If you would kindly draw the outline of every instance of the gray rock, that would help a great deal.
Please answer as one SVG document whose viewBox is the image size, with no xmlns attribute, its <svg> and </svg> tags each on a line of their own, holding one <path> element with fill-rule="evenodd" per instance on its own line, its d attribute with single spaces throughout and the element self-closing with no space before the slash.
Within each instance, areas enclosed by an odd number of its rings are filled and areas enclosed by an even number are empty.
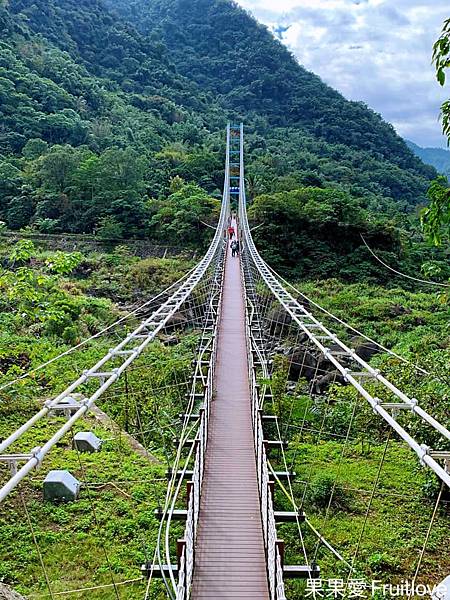
<svg viewBox="0 0 450 600">
<path fill-rule="evenodd" d="M 310 389 L 311 393 L 320 395 L 325 393 L 332 384 L 337 383 L 343 385 L 347 385 L 348 382 L 345 380 L 343 375 L 338 371 L 334 371 L 321 376 L 314 379 L 311 384 Z"/>
<path fill-rule="evenodd" d="M 188 322 L 188 319 L 184 314 L 180 312 L 176 312 L 171 318 L 168 322 L 165 329 L 166 331 L 170 331 L 176 329 L 183 329 L 187 326 Z"/>
<path fill-rule="evenodd" d="M 269 333 L 274 336 L 278 336 L 284 331 L 282 330 L 288 331 L 288 327 L 292 320 L 291 316 L 282 308 L 275 308 L 268 314 L 267 318 L 267 322 L 269 329 Z"/>
<path fill-rule="evenodd" d="M 288 376 L 291 381 L 297 381 L 301 378 L 305 378 L 309 381 L 315 377 L 317 364 L 317 358 L 304 347 L 301 346 L 296 348 L 288 355 L 289 361 L 289 374 Z"/>
<path fill-rule="evenodd" d="M 367 362 L 374 356 L 382 352 L 382 351 L 377 345 L 372 342 L 366 341 L 359 344 L 355 347 L 355 351 L 357 355 L 362 359 Z"/>
<path fill-rule="evenodd" d="M 411 314 L 412 310 L 399 304 L 395 304 L 390 308 L 389 312 L 389 316 L 394 317 L 400 316 L 404 314 Z"/>
<path fill-rule="evenodd" d="M 2 583 L 0 583 L 0 600 L 27 600 L 22 596 L 13 590 L 13 589 L 6 585 Z"/>
<path fill-rule="evenodd" d="M 170 335 L 172 336 L 166 336 L 168 337 L 162 339 L 163 344 L 166 346 L 171 347 L 179 344 L 180 343 L 180 339 L 176 336 L 174 335 Z"/>
</svg>

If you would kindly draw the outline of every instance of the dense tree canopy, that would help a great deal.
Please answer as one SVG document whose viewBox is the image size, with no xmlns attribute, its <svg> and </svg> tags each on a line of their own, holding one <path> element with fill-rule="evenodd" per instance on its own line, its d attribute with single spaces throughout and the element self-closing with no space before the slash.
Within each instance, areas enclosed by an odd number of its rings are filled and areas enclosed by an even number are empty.
<svg viewBox="0 0 450 600">
<path fill-rule="evenodd" d="M 282 44 L 243 10 L 228 0 L 126 0 L 11 0 L 0 7 L 0 216 L 12 230 L 29 227 L 45 232 L 97 233 L 103 237 L 144 237 L 176 245 L 205 244 L 210 231 L 203 222 L 212 222 L 223 183 L 223 132 L 227 120 L 245 120 L 248 197 L 256 202 L 252 213 L 293 211 L 308 232 L 313 247 L 319 235 L 323 250 L 341 255 L 359 246 L 359 214 L 366 224 L 383 216 L 397 225 L 404 221 L 398 215 L 426 202 L 426 191 L 436 172 L 416 158 L 390 125 L 362 104 L 349 102 L 314 75 L 304 70 Z M 348 228 L 331 216 L 339 198 L 348 206 Z M 342 247 L 327 247 L 326 228 L 337 227 L 343 238 Z M 315 257 L 296 266 L 298 272 L 314 272 Z M 297 248 L 309 243 L 305 232 L 296 233 Z M 316 199 L 304 203 L 304 194 Z M 174 191 L 174 182 L 181 182 L 181 188 Z M 277 257 L 283 262 L 283 248 Z"/>
<path fill-rule="evenodd" d="M 432 171 L 423 165 L 407 148 L 405 143 L 388 123 L 361 103 L 347 101 L 339 93 L 323 83 L 318 77 L 302 68 L 281 42 L 235 3 L 225 0 L 155 0 L 150 3 L 144 0 L 105 0 L 111 9 L 118 11 L 143 32 L 158 32 L 167 46 L 179 72 L 220 97 L 223 104 L 247 120 L 251 114 L 259 116 L 272 127 L 295 127 L 314 137 L 334 145 L 340 144 L 373 154 L 405 169 L 428 176 Z"/>
<path fill-rule="evenodd" d="M 422 211 L 422 222 L 425 233 L 432 242 L 436 245 L 440 245 L 444 239 L 450 241 L 450 195 L 446 179 L 441 177 L 434 181 L 429 190 L 428 194 L 430 201 L 430 205 Z M 450 67 L 450 19 L 446 19 L 441 35 L 434 45 L 433 54 L 433 59 L 436 69 L 436 74 L 438 82 L 444 87 L 447 77 L 447 71 Z M 442 120 L 443 132 L 450 141 L 450 100 L 443 102 L 442 109 Z"/>
<path fill-rule="evenodd" d="M 429 206 L 424 209 L 421 214 L 422 223 L 425 233 L 432 242 L 436 245 L 440 245 L 443 241 L 450 242 L 450 189 L 447 181 L 445 177 L 441 177 L 434 181 L 431 186 L 428 193 L 430 201 Z"/>
</svg>

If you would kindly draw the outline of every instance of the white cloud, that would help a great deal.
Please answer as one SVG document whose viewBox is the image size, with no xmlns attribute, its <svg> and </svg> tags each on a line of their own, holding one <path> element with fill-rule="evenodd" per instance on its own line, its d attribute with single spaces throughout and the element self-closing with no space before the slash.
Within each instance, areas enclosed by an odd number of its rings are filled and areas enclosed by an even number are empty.
<svg viewBox="0 0 450 600">
<path fill-rule="evenodd" d="M 316 73 L 351 100 L 362 100 L 393 124 L 400 134 L 422 145 L 445 146 L 438 118 L 440 105 L 450 94 L 449 90 L 441 89 L 435 79 L 431 61 L 432 44 L 439 34 L 444 19 L 450 16 L 450 7 L 447 0 L 362 0 L 238 0 L 240 4 L 251 11 L 256 18 L 273 28 L 281 28 L 283 40 L 306 68 Z"/>
</svg>

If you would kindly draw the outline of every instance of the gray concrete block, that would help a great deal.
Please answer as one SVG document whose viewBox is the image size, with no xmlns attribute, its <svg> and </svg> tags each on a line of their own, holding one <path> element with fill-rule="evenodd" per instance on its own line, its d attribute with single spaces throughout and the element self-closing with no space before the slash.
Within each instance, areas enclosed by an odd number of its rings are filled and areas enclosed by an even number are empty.
<svg viewBox="0 0 450 600">
<path fill-rule="evenodd" d="M 74 437 L 73 444 L 73 448 L 81 452 L 97 452 L 101 449 L 102 441 L 94 433 L 90 432 L 78 432 Z"/>
<path fill-rule="evenodd" d="M 81 484 L 76 478 L 72 476 L 70 472 L 63 470 L 51 470 L 45 478 L 43 485 L 44 500 L 55 501 L 61 501 L 66 502 L 75 501 L 78 497 Z"/>
</svg>

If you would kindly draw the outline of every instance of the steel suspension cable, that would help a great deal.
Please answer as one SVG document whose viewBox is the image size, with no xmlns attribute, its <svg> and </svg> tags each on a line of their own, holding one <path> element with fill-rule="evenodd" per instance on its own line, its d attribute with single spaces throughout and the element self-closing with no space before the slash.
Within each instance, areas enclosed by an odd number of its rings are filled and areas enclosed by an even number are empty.
<svg viewBox="0 0 450 600">
<path fill-rule="evenodd" d="M 19 496 L 20 497 L 26 517 L 29 528 L 32 536 L 33 542 L 37 552 L 40 565 L 43 572 L 44 577 L 49 594 L 53 600 L 54 594 L 51 586 L 50 581 L 43 557 L 35 532 L 31 518 L 22 492 L 21 490 Z"/>
<path fill-rule="evenodd" d="M 415 585 L 422 563 L 431 532 L 442 496 L 444 489 L 444 484 L 442 481 L 441 484 L 440 489 L 437 497 L 425 537 L 423 545 L 420 552 L 417 566 L 412 580 L 411 591 L 408 597 L 408 600 L 412 600 L 411 599 Z"/>
<path fill-rule="evenodd" d="M 135 315 L 143 309 L 150 305 L 163 296 L 176 286 L 180 284 L 194 271 L 195 267 L 164 290 L 132 311 L 131 311 L 122 317 L 100 331 L 65 351 L 23 374 L 11 381 L 0 385 L 0 392 L 8 388 L 38 372 L 62 358 L 71 354 L 86 345 L 92 341 L 97 339 L 113 329 L 126 320 Z"/>
<path fill-rule="evenodd" d="M 360 236 L 366 247 L 372 256 L 381 264 L 386 268 L 397 275 L 420 283 L 422 284 L 438 286 L 443 287 L 450 287 L 450 284 L 448 284 L 426 280 L 411 276 L 401 272 L 393 268 L 386 263 L 379 257 L 375 253 L 370 247 L 361 233 Z"/>
<path fill-rule="evenodd" d="M 379 347 L 382 350 L 398 359 L 402 362 L 411 366 L 418 371 L 424 374 L 440 379 L 425 369 L 413 363 L 407 359 L 368 336 L 353 326 L 349 324 L 332 313 L 313 300 L 303 292 L 296 287 L 277 272 L 269 265 L 267 265 L 268 269 L 281 281 L 297 293 L 308 302 L 315 307 L 334 320 L 353 332 Z"/>
<path fill-rule="evenodd" d="M 343 447 L 340 455 L 336 474 L 334 479 L 332 488 L 329 499 L 327 504 L 325 516 L 325 520 L 329 519 L 329 514 L 334 496 L 338 483 L 344 457 L 346 452 L 351 430 L 353 424 L 357 406 L 356 398 L 353 402 L 351 418 L 350 419 L 345 438 Z M 318 542 L 315 549 L 314 554 L 314 562 L 315 562 L 319 548 L 319 542 Z"/>
<path fill-rule="evenodd" d="M 387 438 L 384 447 L 382 455 L 378 466 L 376 475 L 369 500 L 367 505 L 363 523 L 362 527 L 359 534 L 357 544 L 352 560 L 351 564 L 353 569 L 355 568 L 355 564 L 360 548 L 367 524 L 369 517 L 369 515 L 376 492 L 381 475 L 382 468 L 384 464 L 388 449 L 390 441 L 391 433 L 392 429 L 388 429 Z M 347 578 L 347 586 L 349 580 Z"/>
<path fill-rule="evenodd" d="M 120 595 L 115 580 L 111 562 L 107 551 L 105 543 L 101 543 L 101 548 L 107 564 L 109 574 L 116 598 L 120 600 Z M 94 520 L 97 531 L 100 538 L 102 532 L 93 499 L 92 500 L 91 490 L 87 486 L 87 494 L 90 507 Z M 71 431 L 72 441 L 73 446 L 76 450 L 77 457 L 83 479 L 83 481 L 87 481 L 87 476 L 85 468 L 81 458 L 80 450 L 74 440 L 73 431 Z"/>
<path fill-rule="evenodd" d="M 92 586 L 70 590 L 66 590 L 58 592 L 54 592 L 52 597 L 61 596 L 84 593 L 85 592 L 94 591 L 113 587 L 113 584 L 102 584 L 100 585 Z M 121 586 L 128 585 L 140 582 L 144 579 L 140 577 L 133 579 L 125 580 L 120 582 L 116 582 L 116 586 Z M 47 597 L 51 594 L 31 594 L 27 596 L 30 598 L 42 598 Z"/>
</svg>

